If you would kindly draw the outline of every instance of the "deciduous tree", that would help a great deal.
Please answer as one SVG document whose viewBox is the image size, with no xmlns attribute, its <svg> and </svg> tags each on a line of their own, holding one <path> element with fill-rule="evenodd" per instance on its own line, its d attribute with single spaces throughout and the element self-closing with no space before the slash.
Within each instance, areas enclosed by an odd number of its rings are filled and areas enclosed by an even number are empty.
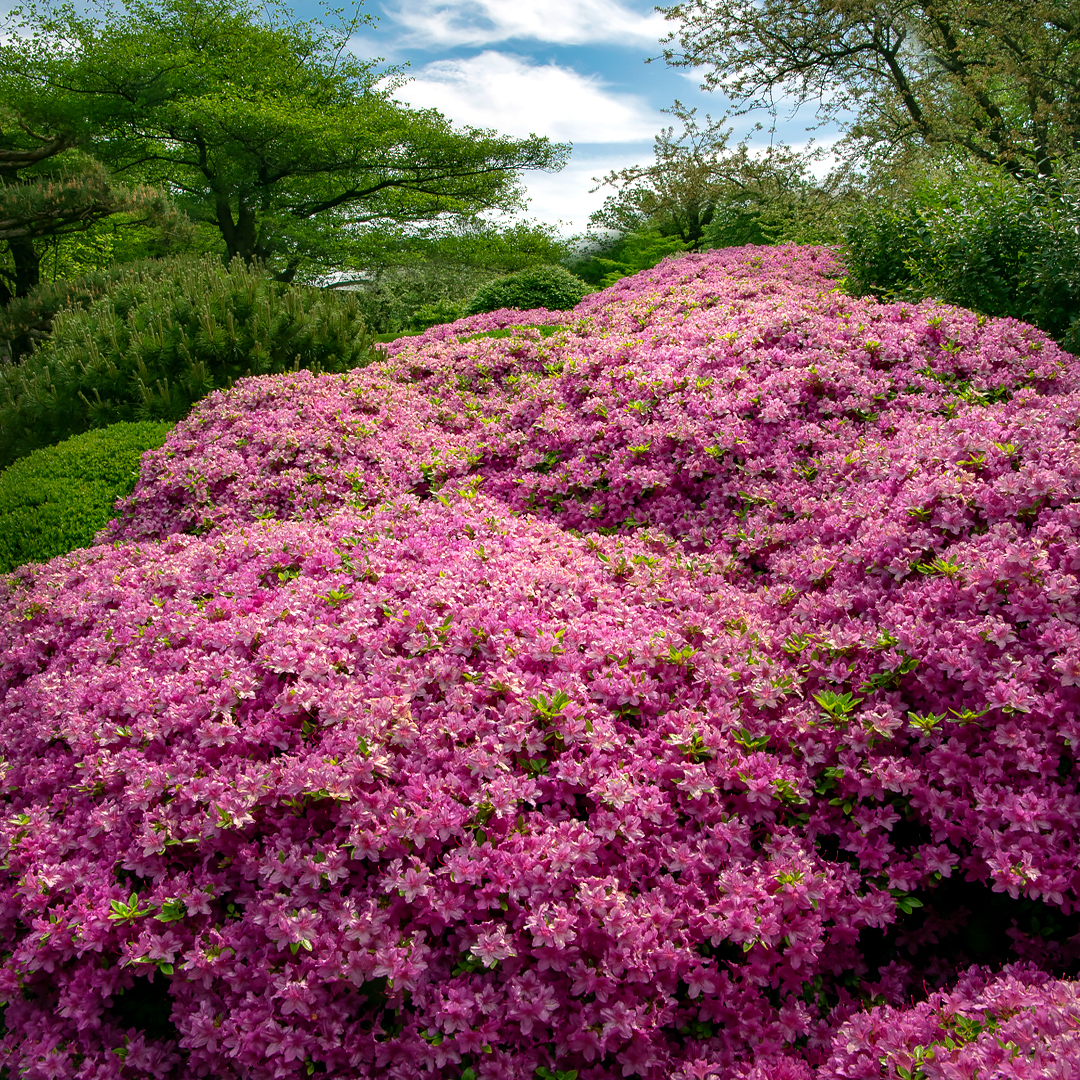
<svg viewBox="0 0 1080 1080">
<path fill-rule="evenodd" d="M 688 250 L 707 248 L 719 215 L 726 221 L 734 214 L 754 212 L 764 205 L 805 203 L 815 194 L 820 204 L 828 198 L 816 188 L 808 169 L 809 155 L 796 152 L 785 146 L 771 146 L 760 152 L 752 151 L 745 142 L 729 149 L 730 130 L 708 116 L 703 126 L 696 121 L 696 111 L 677 102 L 667 112 L 682 123 L 680 135 L 672 125 L 655 136 L 654 163 L 613 171 L 597 183 L 617 189 L 600 210 L 591 214 L 591 223 L 627 234 L 658 232 L 661 237 L 676 239 Z"/>
<path fill-rule="evenodd" d="M 603 178 L 595 178 L 599 188 L 606 186 L 616 188 L 616 193 L 605 200 L 604 206 L 589 217 L 592 224 L 628 233 L 654 227 L 664 235 L 674 236 L 695 251 L 701 244 L 706 227 L 712 219 L 716 204 L 730 184 L 733 156 L 726 148 L 730 132 L 708 117 L 704 128 L 695 119 L 696 110 L 687 108 L 677 101 L 668 112 L 682 123 L 682 130 L 677 137 L 675 125 L 665 128 L 654 139 L 654 163 L 614 170 Z"/>
<path fill-rule="evenodd" d="M 914 140 L 925 145 L 959 147 L 978 160 L 1002 168 L 1019 180 L 1052 176 L 1080 150 L 1080 7 L 1075 0 L 686 0 L 661 9 L 674 24 L 663 56 L 673 65 L 703 70 L 704 87 L 722 91 L 742 111 L 774 105 L 780 94 L 817 105 L 821 119 L 841 121 L 855 140 L 901 146 Z"/>
<path fill-rule="evenodd" d="M 284 280 L 291 279 L 306 259 L 332 264 L 342 242 L 364 230 L 518 205 L 520 169 L 559 169 L 569 149 L 536 136 L 518 141 L 487 130 L 454 127 L 435 110 L 411 110 L 393 99 L 402 79 L 350 54 L 347 40 L 356 23 L 333 30 L 295 19 L 282 7 L 256 8 L 246 0 L 133 0 L 120 12 L 108 7 L 88 16 L 68 6 L 48 13 L 30 7 L 22 17 L 21 33 L 2 48 L 2 70 L 8 84 L 43 119 L 78 114 L 89 134 L 90 145 L 116 175 L 167 188 L 192 219 L 217 229 L 227 256 L 268 262 Z"/>
</svg>

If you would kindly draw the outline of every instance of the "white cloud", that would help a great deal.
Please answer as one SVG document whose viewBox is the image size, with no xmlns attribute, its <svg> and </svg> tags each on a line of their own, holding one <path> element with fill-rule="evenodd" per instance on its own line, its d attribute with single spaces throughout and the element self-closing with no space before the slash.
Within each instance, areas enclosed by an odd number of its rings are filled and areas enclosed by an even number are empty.
<svg viewBox="0 0 1080 1080">
<path fill-rule="evenodd" d="M 396 63 L 402 56 L 399 39 L 392 34 L 380 34 L 376 31 L 365 30 L 359 33 L 354 34 L 348 39 L 347 48 L 352 55 L 361 60 L 369 61 L 375 58 L 380 58 L 389 63 Z"/>
<path fill-rule="evenodd" d="M 395 9 L 387 5 L 385 13 L 409 32 L 409 45 L 435 47 L 466 45 L 477 46 L 514 39 L 525 39 L 561 44 L 609 43 L 623 45 L 657 44 L 669 26 L 663 16 L 653 11 L 645 13 L 635 11 L 613 0 L 420 0 L 408 0 Z"/>
<path fill-rule="evenodd" d="M 400 100 L 416 108 L 436 108 L 449 119 L 459 124 L 493 129 L 512 136 L 545 135 L 555 140 L 596 143 L 650 141 L 664 118 L 641 96 L 607 91 L 599 76 L 584 76 L 573 70 L 553 64 L 535 65 L 520 57 L 489 50 L 467 59 L 451 59 L 431 62 L 395 94 Z"/>
<path fill-rule="evenodd" d="M 528 210 L 522 217 L 560 224 L 560 231 L 567 236 L 586 232 L 590 213 L 601 208 L 606 197 L 614 192 L 612 188 L 602 188 L 594 193 L 589 191 L 596 186 L 593 179 L 635 164 L 646 164 L 652 161 L 652 145 L 627 150 L 622 153 L 572 160 L 561 172 L 553 174 L 526 172 L 521 177 L 529 202 Z"/>
</svg>

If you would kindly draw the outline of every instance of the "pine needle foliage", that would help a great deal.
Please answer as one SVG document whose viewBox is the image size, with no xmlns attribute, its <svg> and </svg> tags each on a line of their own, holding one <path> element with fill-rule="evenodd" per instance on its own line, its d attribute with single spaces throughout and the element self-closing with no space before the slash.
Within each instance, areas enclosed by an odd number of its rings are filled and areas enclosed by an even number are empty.
<svg viewBox="0 0 1080 1080">
<path fill-rule="evenodd" d="M 122 423 L 78 435 L 51 447 L 39 449 L 0 472 L 0 574 L 29 562 L 41 562 L 92 543 L 95 534 L 109 522 L 115 501 L 131 492 L 136 481 L 141 454 L 162 444 L 172 426 L 166 422 Z"/>
<path fill-rule="evenodd" d="M 335 373 L 366 365 L 377 355 L 354 296 L 275 282 L 263 271 L 236 260 L 226 268 L 211 259 L 186 258 L 149 268 L 136 267 L 118 272 L 108 292 L 83 310 L 69 309 L 56 313 L 51 339 L 22 364 L 0 368 L 0 465 L 5 465 L 39 447 L 51 445 L 74 434 L 122 421 L 180 420 L 197 400 L 248 375 L 276 374 L 301 368 Z"/>
<path fill-rule="evenodd" d="M 51 333 L 53 320 L 58 313 L 67 308 L 85 309 L 109 292 L 119 277 L 136 271 L 143 275 L 151 275 L 168 270 L 167 263 L 148 260 L 138 265 L 122 265 L 72 278 L 65 278 L 41 283 L 26 295 L 12 300 L 6 307 L 0 309 L 0 355 L 11 361 L 17 362 L 45 342 Z"/>
</svg>

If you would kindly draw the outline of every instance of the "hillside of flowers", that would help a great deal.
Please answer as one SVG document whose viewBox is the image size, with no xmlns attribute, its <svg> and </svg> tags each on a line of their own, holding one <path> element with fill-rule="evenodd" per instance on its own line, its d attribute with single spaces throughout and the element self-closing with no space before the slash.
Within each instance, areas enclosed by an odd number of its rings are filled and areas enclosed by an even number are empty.
<svg viewBox="0 0 1080 1080">
<path fill-rule="evenodd" d="M 937 304 L 886 305 L 841 294 L 835 258 L 821 248 L 732 249 L 670 260 L 561 312 L 500 310 L 395 342 L 382 362 L 345 374 L 252 377 L 203 401 L 144 462 L 139 485 L 95 546 L 0 578 L 0 1003 L 0 1066 L 27 1080 L 348 1078 L 402 1080 L 974 1080 L 1072 1077 L 1080 1051 L 1080 362 L 1032 327 Z"/>
</svg>

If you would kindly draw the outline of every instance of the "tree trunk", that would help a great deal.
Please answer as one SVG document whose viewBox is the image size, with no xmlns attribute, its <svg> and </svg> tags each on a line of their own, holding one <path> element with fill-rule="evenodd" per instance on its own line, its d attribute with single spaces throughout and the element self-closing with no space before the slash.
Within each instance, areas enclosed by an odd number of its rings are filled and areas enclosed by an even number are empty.
<svg viewBox="0 0 1080 1080">
<path fill-rule="evenodd" d="M 236 227 L 237 243 L 237 253 L 249 265 L 255 261 L 258 255 L 256 216 L 255 212 L 242 200 L 238 210 Z"/>
<path fill-rule="evenodd" d="M 30 238 L 21 237 L 8 240 L 8 245 L 15 267 L 14 296 L 21 297 L 26 295 L 40 282 L 40 256 Z"/>
<path fill-rule="evenodd" d="M 258 256 L 257 243 L 256 214 L 241 198 L 235 220 L 228 199 L 223 197 L 218 199 L 216 213 L 219 228 L 226 245 L 228 260 L 239 257 L 248 265 L 252 264 Z"/>
</svg>

